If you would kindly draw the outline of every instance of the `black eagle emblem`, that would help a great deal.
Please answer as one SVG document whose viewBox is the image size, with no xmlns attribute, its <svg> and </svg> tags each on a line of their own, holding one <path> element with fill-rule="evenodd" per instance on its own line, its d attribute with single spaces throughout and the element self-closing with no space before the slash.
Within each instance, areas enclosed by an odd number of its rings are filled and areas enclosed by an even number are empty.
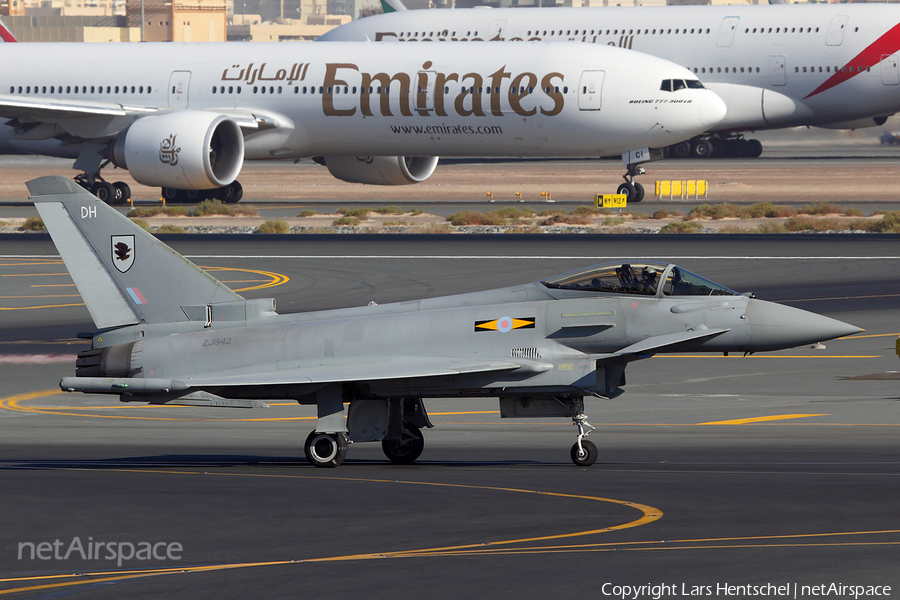
<svg viewBox="0 0 900 600">
<path fill-rule="evenodd" d="M 124 261 L 129 259 L 131 255 L 131 249 L 125 242 L 119 242 L 114 245 L 114 250 L 116 259 L 120 261 Z"/>
</svg>

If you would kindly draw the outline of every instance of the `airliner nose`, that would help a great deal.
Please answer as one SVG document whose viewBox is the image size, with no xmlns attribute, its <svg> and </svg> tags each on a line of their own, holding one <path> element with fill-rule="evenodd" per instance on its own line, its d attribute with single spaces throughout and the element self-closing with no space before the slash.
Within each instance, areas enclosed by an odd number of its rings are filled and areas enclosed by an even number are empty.
<svg viewBox="0 0 900 600">
<path fill-rule="evenodd" d="M 726 116 L 727 108 L 726 104 L 718 95 L 707 89 L 707 93 L 703 95 L 699 103 L 700 121 L 706 129 L 714 126 L 721 122 Z"/>
<path fill-rule="evenodd" d="M 756 299 L 749 299 L 746 315 L 750 325 L 750 351 L 762 351 L 788 348 L 815 343 L 858 333 L 861 329 L 852 325 L 827 317 L 799 309 Z"/>
</svg>

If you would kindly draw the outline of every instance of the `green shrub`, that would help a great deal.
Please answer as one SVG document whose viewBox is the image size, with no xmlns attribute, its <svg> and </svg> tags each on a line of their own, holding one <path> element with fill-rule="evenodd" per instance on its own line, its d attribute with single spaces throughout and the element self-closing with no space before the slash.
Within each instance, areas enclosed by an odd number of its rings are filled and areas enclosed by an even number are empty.
<svg viewBox="0 0 900 600">
<path fill-rule="evenodd" d="M 694 221 L 673 221 L 660 229 L 660 233 L 666 234 L 679 233 L 694 233 L 698 232 L 703 228 L 701 223 Z"/>
<path fill-rule="evenodd" d="M 680 212 L 674 211 L 670 211 L 665 209 L 661 209 L 656 211 L 652 214 L 651 218 L 655 220 L 659 220 L 669 218 L 674 218 L 683 216 Z"/>
<path fill-rule="evenodd" d="M 337 209 L 337 213 L 347 217 L 363 219 L 367 219 L 370 209 L 366 208 L 356 208 L 352 209 L 344 207 Z"/>
<path fill-rule="evenodd" d="M 146 218 L 159 216 L 184 217 L 190 216 L 190 211 L 188 208 L 179 206 L 166 206 L 161 205 L 152 207 L 140 207 L 134 208 L 128 212 L 126 216 L 130 218 Z"/>
<path fill-rule="evenodd" d="M 417 216 L 423 214 L 424 210 L 423 212 L 422 210 L 417 208 L 414 208 L 409 211 L 409 214 L 413 216 Z"/>
<path fill-rule="evenodd" d="M 318 214 L 318 212 L 314 210 L 310 209 L 305 209 L 297 216 L 304 218 L 306 218 L 314 216 Z"/>
<path fill-rule="evenodd" d="M 540 224 L 543 226 L 550 226 L 562 224 L 581 225 L 589 225 L 593 223 L 590 218 L 586 216 L 574 214 L 567 214 L 563 212 L 562 214 L 555 214 L 548 218 L 543 220 Z"/>
<path fill-rule="evenodd" d="M 764 203 L 756 203 L 745 209 L 741 212 L 741 218 L 788 218 L 796 215 L 797 211 L 789 207 L 773 205 L 772 203 L 766 202 Z"/>
<path fill-rule="evenodd" d="M 449 216 L 445 219 L 454 226 L 478 225 L 485 226 L 494 226 L 506 224 L 506 219 L 494 213 L 484 213 L 477 211 L 462 211 Z"/>
<path fill-rule="evenodd" d="M 193 216 L 232 216 L 236 213 L 231 207 L 227 206 L 217 199 L 213 200 L 206 199 L 197 205 L 193 212 Z"/>
<path fill-rule="evenodd" d="M 256 233 L 267 234 L 285 234 L 290 232 L 290 228 L 286 221 L 280 219 L 275 220 L 268 220 L 259 226 Z"/>
<path fill-rule="evenodd" d="M 350 226 L 355 227 L 360 225 L 361 221 L 359 217 L 353 216 L 344 216 L 333 221 L 331 226 L 339 227 L 346 226 Z"/>
<path fill-rule="evenodd" d="M 28 217 L 24 222 L 21 227 L 22 230 L 27 231 L 42 231 L 47 230 L 41 218 L 39 217 Z"/>
<path fill-rule="evenodd" d="M 572 214 L 584 216 L 607 215 L 612 213 L 608 208 L 597 208 L 592 206 L 588 206 L 580 206 L 573 210 Z"/>
<path fill-rule="evenodd" d="M 812 231 L 824 231 L 846 229 L 845 225 L 839 220 L 835 218 L 812 218 L 801 216 L 798 216 L 789 218 L 785 223 L 785 227 L 789 232 Z"/>
<path fill-rule="evenodd" d="M 131 218 L 131 221 L 146 231 L 150 232 L 151 230 L 149 224 L 146 220 L 137 218 Z"/>
<path fill-rule="evenodd" d="M 849 209 L 845 209 L 844 214 L 848 216 L 855 217 L 860 217 L 864 216 L 864 214 L 860 209 L 852 208 L 847 208 Z"/>
<path fill-rule="evenodd" d="M 833 204 L 823 203 L 813 203 L 815 204 L 806 205 L 800 208 L 798 212 L 801 214 L 814 215 L 822 215 L 841 214 L 845 211 L 840 207 Z"/>
<path fill-rule="evenodd" d="M 388 206 L 374 209 L 373 212 L 383 215 L 401 215 L 405 213 L 405 211 L 399 207 L 394 205 L 390 205 Z"/>
</svg>

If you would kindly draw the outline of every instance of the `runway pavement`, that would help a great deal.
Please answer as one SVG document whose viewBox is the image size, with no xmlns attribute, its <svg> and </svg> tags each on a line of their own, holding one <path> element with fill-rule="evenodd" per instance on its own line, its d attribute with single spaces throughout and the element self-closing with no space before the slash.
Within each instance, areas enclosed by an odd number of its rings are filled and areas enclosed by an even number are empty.
<svg viewBox="0 0 900 600">
<path fill-rule="evenodd" d="M 389 464 L 376 444 L 354 444 L 341 468 L 329 471 L 306 466 L 300 444 L 314 425 L 314 409 L 286 404 L 248 411 L 124 405 L 103 397 L 59 393 L 56 383 L 73 370 L 74 355 L 86 346 L 74 336 L 93 327 L 47 237 L 0 235 L 0 592 L 17 598 L 292 597 L 556 598 L 561 597 L 728 597 L 774 596 L 813 597 L 813 585 L 891 586 L 890 596 L 898 594 L 900 459 L 900 361 L 893 351 L 900 327 L 900 246 L 896 237 L 855 236 L 717 237 L 565 236 L 297 236 L 290 239 L 243 236 L 174 236 L 167 241 L 248 297 L 276 297 L 280 313 L 380 303 L 497 287 L 530 281 L 617 257 L 665 258 L 732 288 L 831 316 L 866 328 L 853 338 L 827 342 L 824 349 L 802 348 L 750 357 L 710 355 L 660 356 L 628 366 L 626 394 L 615 400 L 586 402 L 601 458 L 591 469 L 576 468 L 567 458 L 575 430 L 565 420 L 500 420 L 496 400 L 429 401 L 433 421 L 421 462 L 405 468 Z M 124 557 L 143 543 L 153 544 L 144 556 Z"/>
</svg>

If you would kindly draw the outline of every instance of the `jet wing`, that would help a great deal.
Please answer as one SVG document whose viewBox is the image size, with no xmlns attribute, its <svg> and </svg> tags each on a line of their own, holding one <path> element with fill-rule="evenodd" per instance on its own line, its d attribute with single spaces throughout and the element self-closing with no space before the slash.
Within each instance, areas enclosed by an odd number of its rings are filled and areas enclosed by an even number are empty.
<svg viewBox="0 0 900 600">
<path fill-rule="evenodd" d="M 234 375 L 224 374 L 179 379 L 191 387 L 245 386 L 252 385 L 307 384 L 335 383 L 448 376 L 466 374 L 516 370 L 524 366 L 518 362 L 443 358 L 395 357 L 370 362 L 324 361 L 317 365 L 304 365 L 293 368 Z"/>
<path fill-rule="evenodd" d="M 162 379 L 90 377 L 64 377 L 60 383 L 61 389 L 72 392 L 77 391 L 88 393 L 116 393 L 140 396 L 174 392 L 186 392 L 190 390 L 241 386 L 300 385 L 452 376 L 467 374 L 517 370 L 532 373 L 538 373 L 551 369 L 553 365 L 536 361 L 523 360 L 515 362 L 496 360 L 481 360 L 446 358 L 428 358 L 395 356 L 371 361 L 364 360 L 353 362 L 346 360 L 321 361 L 317 364 L 304 364 L 282 369 L 274 368 L 238 374 L 227 372 L 190 378 Z"/>
<path fill-rule="evenodd" d="M 57 122 L 64 119 L 81 118 L 92 116 L 121 116 L 144 115 L 160 111 L 160 107 L 131 105 L 126 105 L 115 102 L 104 102 L 100 101 L 52 98 L 40 98 L 24 96 L 0 94 L 0 117 L 15 118 L 22 122 Z"/>
<path fill-rule="evenodd" d="M 14 119 L 20 123 L 64 123 L 73 119 L 81 119 L 91 117 L 139 117 L 170 110 L 166 107 L 134 105 L 92 100 L 86 100 L 51 98 L 42 98 L 0 94 L 0 117 Z M 232 108 L 202 110 L 224 115 L 234 120 L 245 133 L 254 131 L 271 129 L 281 126 L 284 119 L 272 114 L 263 114 L 248 109 Z"/>
</svg>

